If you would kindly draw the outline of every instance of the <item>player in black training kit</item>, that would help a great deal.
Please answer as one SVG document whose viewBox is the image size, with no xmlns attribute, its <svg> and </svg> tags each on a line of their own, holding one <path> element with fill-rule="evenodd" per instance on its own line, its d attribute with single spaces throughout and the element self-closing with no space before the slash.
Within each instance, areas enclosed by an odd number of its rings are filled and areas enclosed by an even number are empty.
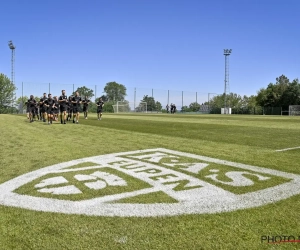
<svg viewBox="0 0 300 250">
<path fill-rule="evenodd" d="M 167 103 L 166 108 L 167 113 L 169 113 L 169 105 Z"/>
<path fill-rule="evenodd" d="M 26 111 L 27 119 L 30 119 L 30 105 L 28 101 L 25 102 L 26 107 Z"/>
<path fill-rule="evenodd" d="M 102 98 L 99 98 L 98 102 L 96 103 L 97 107 L 97 114 L 98 120 L 101 120 L 102 116 L 102 110 L 104 105 L 104 101 L 103 103 Z"/>
<path fill-rule="evenodd" d="M 43 93 L 43 96 L 40 100 L 40 107 L 41 117 L 43 117 L 43 121 L 46 122 L 47 114 L 47 108 L 44 104 L 44 103 L 47 99 L 47 94 L 45 93 Z"/>
<path fill-rule="evenodd" d="M 54 96 L 53 99 L 54 99 L 53 114 L 53 120 L 58 121 L 58 116 L 60 108 L 59 109 L 59 104 L 57 96 Z"/>
<path fill-rule="evenodd" d="M 39 110 L 39 119 L 42 120 L 43 120 L 43 114 L 44 116 L 43 109 L 43 104 L 40 103 L 40 101 L 38 102 Z"/>
<path fill-rule="evenodd" d="M 73 123 L 75 123 L 75 116 L 76 118 L 76 122 L 78 125 L 79 121 L 79 111 L 80 105 L 82 101 L 81 97 L 79 96 L 79 92 L 76 92 L 75 95 L 72 100 L 73 106 Z"/>
<path fill-rule="evenodd" d="M 51 94 L 48 94 L 48 98 L 46 101 L 45 99 L 44 106 L 46 106 L 47 110 L 46 109 L 48 116 L 48 123 L 49 125 L 52 124 L 53 116 L 53 111 L 55 104 L 55 103 L 54 99 L 53 99 Z"/>
<path fill-rule="evenodd" d="M 73 112 L 73 105 L 72 101 L 73 97 L 72 94 L 70 97 L 69 95 L 67 106 L 67 113 L 68 113 L 67 117 L 67 121 L 71 121 L 72 116 Z"/>
<path fill-rule="evenodd" d="M 88 96 L 84 96 L 86 97 L 82 100 L 83 106 L 84 118 L 87 119 L 88 112 L 88 108 L 90 101 L 88 98 Z"/>
<path fill-rule="evenodd" d="M 28 99 L 27 104 L 29 108 L 29 115 L 30 123 L 33 122 L 33 115 L 35 111 L 36 101 L 33 96 L 34 95 L 30 95 L 30 99 Z"/>
<path fill-rule="evenodd" d="M 176 110 L 176 105 L 171 103 L 171 114 L 175 114 Z"/>
<path fill-rule="evenodd" d="M 39 106 L 37 102 L 36 102 L 34 111 L 34 115 L 35 121 L 36 119 L 39 120 Z"/>
<path fill-rule="evenodd" d="M 58 101 L 60 105 L 60 112 L 61 124 L 66 124 L 66 112 L 68 108 L 68 99 L 66 95 L 65 94 L 65 90 L 62 90 L 62 94 L 59 98 Z"/>
</svg>

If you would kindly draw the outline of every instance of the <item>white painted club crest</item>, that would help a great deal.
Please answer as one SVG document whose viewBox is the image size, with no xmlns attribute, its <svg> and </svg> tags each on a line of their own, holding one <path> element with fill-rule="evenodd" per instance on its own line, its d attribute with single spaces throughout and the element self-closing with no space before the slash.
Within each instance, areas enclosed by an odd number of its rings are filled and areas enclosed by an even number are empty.
<svg viewBox="0 0 300 250">
<path fill-rule="evenodd" d="M 300 193 L 300 175 L 273 170 L 196 155 L 161 148 L 135 151 L 97 156 L 62 163 L 37 170 L 15 178 L 0 185 L 0 204 L 40 211 L 57 212 L 69 214 L 82 214 L 100 216 L 136 216 L 140 217 L 159 216 L 169 216 L 173 215 L 215 213 L 255 207 L 281 200 Z M 157 193 L 164 193 L 175 202 L 149 203 L 139 203 L 121 202 L 126 199 Z M 19 194 L 17 190 L 30 183 L 35 195 Z M 146 187 L 131 189 L 129 179 L 144 183 Z M 86 189 L 97 194 L 91 197 L 84 196 Z M 273 177 L 281 180 L 275 185 L 269 184 Z M 261 185 L 255 190 L 247 191 L 247 186 L 251 188 L 256 185 Z M 222 171 L 222 166 L 230 167 L 231 170 Z M 79 166 L 83 163 L 90 163 L 90 166 Z M 241 193 L 232 191 L 235 187 L 237 191 L 244 189 Z M 118 190 L 117 194 L 111 190 Z M 80 197 L 75 199 L 70 197 Z"/>
</svg>

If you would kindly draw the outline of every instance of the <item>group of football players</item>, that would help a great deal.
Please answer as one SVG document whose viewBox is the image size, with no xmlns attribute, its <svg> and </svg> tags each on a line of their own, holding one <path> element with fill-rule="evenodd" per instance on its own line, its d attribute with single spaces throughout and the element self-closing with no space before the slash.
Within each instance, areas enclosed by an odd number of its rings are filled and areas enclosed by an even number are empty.
<svg viewBox="0 0 300 250">
<path fill-rule="evenodd" d="M 61 124 L 66 124 L 66 121 L 72 121 L 77 124 L 79 123 L 80 109 L 80 105 L 83 104 L 84 119 L 87 119 L 88 115 L 88 109 L 90 101 L 86 95 L 83 99 L 79 94 L 79 92 L 75 92 L 75 95 L 67 97 L 65 91 L 66 90 L 62 90 L 62 95 L 57 98 L 57 96 L 52 97 L 52 96 L 49 92 L 48 96 L 45 92 L 42 98 L 38 101 L 35 100 L 33 95 L 30 95 L 30 97 L 25 104 L 27 105 L 27 117 L 32 123 L 34 120 L 40 120 L 44 122 L 48 122 L 49 126 L 54 121 L 58 121 L 58 117 L 60 113 L 60 118 Z M 102 110 L 104 103 L 100 97 L 96 103 L 97 107 L 97 117 L 100 121 L 102 117 Z M 71 119 L 73 115 L 73 120 Z"/>
<path fill-rule="evenodd" d="M 176 105 L 172 103 L 171 102 L 170 107 L 167 103 L 166 108 L 167 113 L 169 113 L 169 108 L 171 113 L 171 114 L 175 114 L 176 112 Z"/>
</svg>

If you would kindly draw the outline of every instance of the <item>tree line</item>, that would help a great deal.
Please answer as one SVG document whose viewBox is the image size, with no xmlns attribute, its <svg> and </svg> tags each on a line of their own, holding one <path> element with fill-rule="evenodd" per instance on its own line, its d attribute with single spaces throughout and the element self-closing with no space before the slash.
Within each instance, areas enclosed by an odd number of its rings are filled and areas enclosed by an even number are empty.
<svg viewBox="0 0 300 250">
<path fill-rule="evenodd" d="M 283 110 L 288 110 L 290 105 L 300 105 L 300 83 L 298 78 L 291 81 L 284 75 L 280 75 L 282 76 L 277 77 L 275 83 L 269 83 L 266 88 L 262 88 L 257 91 L 257 95 L 246 96 L 246 95 L 243 96 L 233 93 L 226 95 L 227 102 L 232 109 L 239 110 L 249 110 L 249 112 L 254 109 L 260 107 L 279 107 Z M 224 107 L 225 97 L 224 94 L 215 96 L 204 104 L 210 105 L 212 110 L 217 109 Z"/>
</svg>

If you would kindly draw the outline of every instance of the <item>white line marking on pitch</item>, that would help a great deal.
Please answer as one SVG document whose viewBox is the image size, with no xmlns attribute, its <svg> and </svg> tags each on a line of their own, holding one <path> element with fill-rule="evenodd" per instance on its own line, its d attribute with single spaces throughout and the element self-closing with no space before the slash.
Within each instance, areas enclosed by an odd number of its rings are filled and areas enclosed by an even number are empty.
<svg viewBox="0 0 300 250">
<path fill-rule="evenodd" d="M 277 150 L 275 150 L 276 152 L 287 151 L 289 150 L 300 149 L 300 145 L 299 147 L 288 148 Z"/>
</svg>

